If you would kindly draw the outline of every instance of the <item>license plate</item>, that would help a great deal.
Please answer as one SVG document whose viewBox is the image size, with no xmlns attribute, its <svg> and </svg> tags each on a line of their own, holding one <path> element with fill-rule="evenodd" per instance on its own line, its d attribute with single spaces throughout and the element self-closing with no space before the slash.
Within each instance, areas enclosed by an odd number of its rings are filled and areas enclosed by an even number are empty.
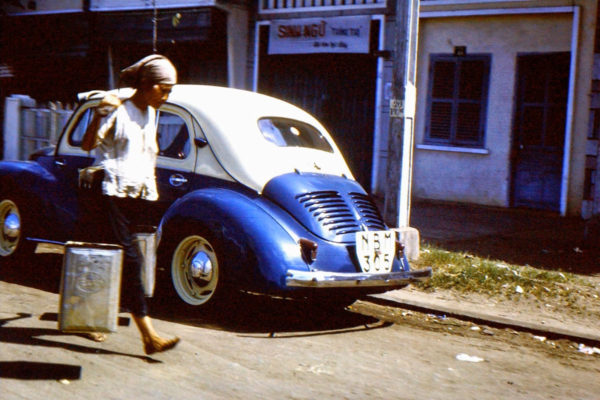
<svg viewBox="0 0 600 400">
<path fill-rule="evenodd" d="M 396 235 L 394 231 L 362 231 L 356 233 L 356 253 L 362 271 L 368 273 L 382 273 L 391 272 L 393 262 L 395 254 Z"/>
</svg>

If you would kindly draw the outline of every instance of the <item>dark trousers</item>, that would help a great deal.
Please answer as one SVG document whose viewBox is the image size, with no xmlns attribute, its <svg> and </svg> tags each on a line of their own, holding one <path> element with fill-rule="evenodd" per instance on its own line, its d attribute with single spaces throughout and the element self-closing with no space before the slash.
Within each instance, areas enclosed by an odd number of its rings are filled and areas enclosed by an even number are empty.
<svg viewBox="0 0 600 400">
<path fill-rule="evenodd" d="M 77 240 L 100 243 L 120 244 L 123 248 L 124 255 L 122 269 L 121 292 L 120 304 L 122 309 L 126 309 L 135 316 L 142 317 L 148 315 L 148 308 L 142 284 L 141 274 L 143 263 L 143 258 L 140 250 L 134 239 L 136 228 L 140 223 L 144 216 L 148 215 L 143 211 L 148 208 L 144 205 L 145 200 L 100 195 L 96 192 L 88 191 L 81 194 L 81 204 L 80 209 L 81 217 L 77 236 Z"/>
<path fill-rule="evenodd" d="M 148 315 L 148 309 L 142 284 L 141 273 L 143 265 L 143 258 L 138 245 L 134 240 L 135 227 L 136 227 L 133 216 L 143 214 L 143 208 L 142 204 L 144 200 L 125 198 L 120 198 L 109 196 L 103 196 L 107 205 L 108 217 L 115 242 L 123 247 L 124 253 L 121 290 L 121 308 L 127 308 L 135 316 L 142 317 Z"/>
</svg>

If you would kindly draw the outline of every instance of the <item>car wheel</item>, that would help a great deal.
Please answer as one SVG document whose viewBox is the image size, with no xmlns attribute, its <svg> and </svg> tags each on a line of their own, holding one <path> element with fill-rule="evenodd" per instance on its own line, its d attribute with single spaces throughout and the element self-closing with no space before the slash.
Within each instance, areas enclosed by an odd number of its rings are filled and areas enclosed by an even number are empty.
<svg viewBox="0 0 600 400">
<path fill-rule="evenodd" d="M 202 307 L 202 309 L 216 309 L 234 293 L 226 283 L 226 272 L 224 254 L 229 254 L 224 251 L 224 241 L 217 238 L 203 229 L 192 229 L 186 233 L 180 234 L 171 247 L 170 256 L 170 275 L 171 287 L 177 296 L 188 305 L 195 308 Z"/>
<path fill-rule="evenodd" d="M 11 259 L 15 259 L 22 253 L 24 239 L 21 213 L 16 202 L 10 199 L 4 198 L 0 196 L 0 257 Z"/>
</svg>

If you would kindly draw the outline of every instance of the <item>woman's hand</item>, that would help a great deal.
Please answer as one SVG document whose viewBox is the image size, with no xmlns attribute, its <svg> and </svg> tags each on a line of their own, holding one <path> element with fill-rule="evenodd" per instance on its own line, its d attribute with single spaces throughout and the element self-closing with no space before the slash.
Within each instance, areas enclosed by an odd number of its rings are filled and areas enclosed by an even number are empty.
<svg viewBox="0 0 600 400">
<path fill-rule="evenodd" d="M 100 102 L 98 106 L 95 108 L 92 120 L 88 126 L 82 140 L 81 148 L 85 151 L 90 151 L 96 147 L 100 141 L 97 136 L 97 132 L 100 126 L 100 120 L 114 111 L 117 107 L 121 105 L 121 100 L 117 97 L 111 94 L 107 94 Z"/>
<path fill-rule="evenodd" d="M 121 105 L 121 100 L 116 96 L 111 94 L 107 94 L 100 102 L 95 111 L 95 115 L 99 115 L 100 117 L 104 117 L 110 114 L 116 108 Z"/>
</svg>

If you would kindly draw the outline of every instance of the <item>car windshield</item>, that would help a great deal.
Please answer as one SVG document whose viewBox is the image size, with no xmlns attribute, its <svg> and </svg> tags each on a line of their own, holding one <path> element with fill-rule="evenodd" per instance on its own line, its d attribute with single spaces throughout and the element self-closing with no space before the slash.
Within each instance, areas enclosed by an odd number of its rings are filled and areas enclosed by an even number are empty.
<svg viewBox="0 0 600 400">
<path fill-rule="evenodd" d="M 333 149 L 324 136 L 320 133 L 318 129 L 306 123 L 290 119 L 281 118 L 267 117 L 259 120 L 258 125 L 261 132 L 268 141 L 280 147 L 303 147 L 320 150 L 333 153 Z"/>
</svg>

